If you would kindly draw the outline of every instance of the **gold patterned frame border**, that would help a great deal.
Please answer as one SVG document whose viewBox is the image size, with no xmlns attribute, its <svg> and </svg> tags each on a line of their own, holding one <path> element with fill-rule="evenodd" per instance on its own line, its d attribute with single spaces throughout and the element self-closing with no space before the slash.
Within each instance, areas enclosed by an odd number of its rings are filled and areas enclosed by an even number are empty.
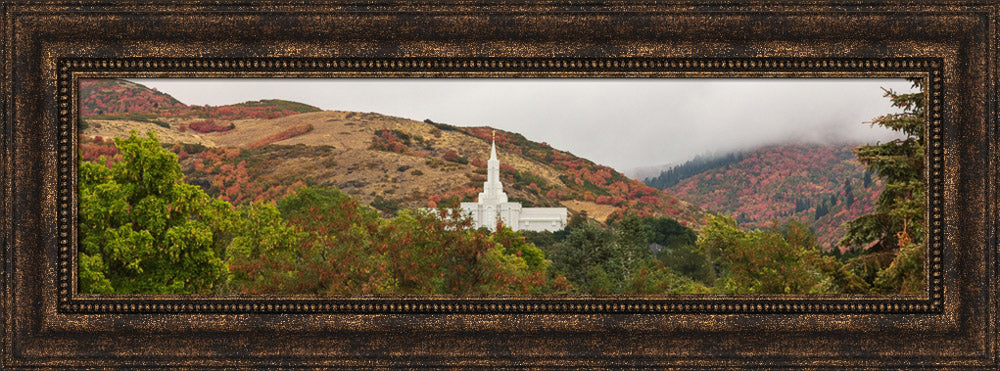
<svg viewBox="0 0 1000 371">
<path fill-rule="evenodd" d="M 626 314 L 704 313 L 709 314 L 787 313 L 849 314 L 890 313 L 941 313 L 944 306 L 943 257 L 943 102 L 942 59 L 931 58 L 586 58 L 296 58 L 60 58 L 57 64 L 58 144 L 57 151 L 58 309 L 60 313 L 327 313 L 364 314 L 586 314 L 593 313 Z M 219 76 L 234 77 L 449 77 L 472 76 L 505 77 L 751 77 L 915 77 L 924 79 L 927 95 L 925 135 L 927 187 L 925 253 L 926 290 L 922 297 L 900 296 L 716 295 L 556 296 L 491 296 L 487 297 L 429 296 L 329 297 L 303 296 L 265 297 L 153 295 L 89 295 L 76 293 L 76 211 L 77 79 L 82 78 L 141 77 Z"/>
<path fill-rule="evenodd" d="M 1000 3 L 996 0 L 882 0 L 785 0 L 763 1 L 715 0 L 269 0 L 169 0 L 118 4 L 104 0 L 0 0 L 0 192 L 0 317 L 0 368 L 347 368 L 460 367 L 605 368 L 786 368 L 997 369 L 1000 365 L 1000 262 L 997 258 L 1000 227 L 1000 131 L 998 111 L 1000 92 Z M 930 58 L 943 60 L 943 206 L 943 309 L 938 313 L 643 313 L 610 312 L 531 314 L 499 312 L 451 313 L 278 313 L 253 311 L 260 298 L 235 298 L 246 307 L 240 313 L 179 312 L 196 297 L 177 302 L 178 310 L 166 312 L 74 313 L 60 312 L 58 290 L 58 72 L 59 58 L 102 58 L 320 58 L 503 57 L 574 58 L 621 57 L 678 58 Z M 121 301 L 126 307 L 150 297 Z"/>
</svg>

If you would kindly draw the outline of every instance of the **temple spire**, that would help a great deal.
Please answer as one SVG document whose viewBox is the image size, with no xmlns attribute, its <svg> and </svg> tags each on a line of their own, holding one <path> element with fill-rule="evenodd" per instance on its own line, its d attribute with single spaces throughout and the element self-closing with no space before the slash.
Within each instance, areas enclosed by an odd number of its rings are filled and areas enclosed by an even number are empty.
<svg viewBox="0 0 1000 371">
<path fill-rule="evenodd" d="M 463 214 L 471 218 L 475 228 L 485 227 L 495 232 L 499 224 L 509 227 L 513 230 L 554 231 L 562 229 L 566 226 L 568 213 L 566 208 L 523 208 L 520 202 L 510 202 L 500 179 L 500 165 L 496 149 L 495 130 L 492 129 L 490 155 L 487 164 L 487 177 L 485 182 L 476 202 L 462 202 L 461 207 Z M 507 156 L 507 160 L 516 160 L 517 156 Z"/>
<path fill-rule="evenodd" d="M 495 130 L 493 130 L 491 136 L 491 151 L 490 160 L 494 160 L 496 159 L 495 140 Z"/>
<path fill-rule="evenodd" d="M 507 196 L 503 191 L 503 187 L 500 178 L 500 166 L 496 151 L 495 140 L 495 130 L 491 136 L 491 151 L 489 160 L 487 162 L 487 179 L 484 183 L 484 190 L 479 196 L 479 203 L 489 203 L 494 204 L 507 202 Z"/>
</svg>

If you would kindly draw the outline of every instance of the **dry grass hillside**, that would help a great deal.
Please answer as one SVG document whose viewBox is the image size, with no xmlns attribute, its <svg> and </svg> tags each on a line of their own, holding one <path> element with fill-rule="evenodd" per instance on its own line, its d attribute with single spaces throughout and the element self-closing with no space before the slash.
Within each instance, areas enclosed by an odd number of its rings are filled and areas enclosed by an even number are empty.
<svg viewBox="0 0 1000 371">
<path fill-rule="evenodd" d="M 181 116 L 145 117 L 139 121 L 113 118 L 85 119 L 83 138 L 124 136 L 132 130 L 139 132 L 154 131 L 162 141 L 179 154 L 188 182 L 202 186 L 210 193 L 236 203 L 280 198 L 303 186 L 336 187 L 388 214 L 399 208 L 454 206 L 463 201 L 474 201 L 485 179 L 489 145 L 482 128 L 465 128 L 369 113 L 322 111 L 293 114 L 281 117 L 225 120 Z M 497 131 L 498 155 L 502 165 L 502 180 L 511 199 L 529 206 L 565 206 L 573 212 L 585 211 L 594 219 L 602 221 L 627 209 L 648 215 L 670 216 L 697 228 L 705 214 L 700 208 L 626 178 L 613 170 L 538 143 L 528 141 L 518 134 Z"/>
<path fill-rule="evenodd" d="M 184 143 L 199 144 L 208 147 L 218 147 L 217 144 L 203 135 L 193 132 L 183 132 L 170 128 L 165 128 L 150 122 L 135 121 L 127 120 L 87 120 L 88 124 L 86 128 L 80 131 L 80 134 L 86 137 L 93 137 L 98 136 L 109 138 L 127 136 L 133 131 L 140 134 L 150 131 L 154 131 L 162 143 Z"/>
</svg>

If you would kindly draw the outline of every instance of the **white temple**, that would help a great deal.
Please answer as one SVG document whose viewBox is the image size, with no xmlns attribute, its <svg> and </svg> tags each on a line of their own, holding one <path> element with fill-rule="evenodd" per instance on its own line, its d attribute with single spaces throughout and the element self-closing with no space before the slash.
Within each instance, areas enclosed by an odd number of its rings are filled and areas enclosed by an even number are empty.
<svg viewBox="0 0 1000 371">
<path fill-rule="evenodd" d="M 461 208 L 464 215 L 471 217 L 475 228 L 485 227 L 495 231 L 498 219 L 513 230 L 548 231 L 555 231 L 563 229 L 567 223 L 567 208 L 522 208 L 521 204 L 516 202 L 509 202 L 499 178 L 500 166 L 497 158 L 494 140 L 491 146 L 490 157 L 487 163 L 488 167 L 488 173 L 483 192 L 479 193 L 477 202 L 461 202 Z"/>
</svg>

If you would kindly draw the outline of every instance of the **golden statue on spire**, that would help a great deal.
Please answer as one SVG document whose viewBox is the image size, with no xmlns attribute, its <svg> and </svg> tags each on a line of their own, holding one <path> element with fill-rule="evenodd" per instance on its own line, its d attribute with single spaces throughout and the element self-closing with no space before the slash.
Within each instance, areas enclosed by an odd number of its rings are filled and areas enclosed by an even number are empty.
<svg viewBox="0 0 1000 371">
<path fill-rule="evenodd" d="M 495 142 L 495 129 L 492 129 L 491 134 L 491 141 Z"/>
</svg>

